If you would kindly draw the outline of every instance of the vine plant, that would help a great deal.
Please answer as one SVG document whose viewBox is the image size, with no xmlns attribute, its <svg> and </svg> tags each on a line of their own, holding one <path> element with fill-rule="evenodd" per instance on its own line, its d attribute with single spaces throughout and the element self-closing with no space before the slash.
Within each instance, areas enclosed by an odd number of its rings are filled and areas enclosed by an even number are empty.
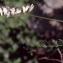
<svg viewBox="0 0 63 63">
<path fill-rule="evenodd" d="M 21 10 L 20 8 L 16 8 L 11 5 L 11 7 L 7 6 L 2 6 L 0 9 L 0 15 L 2 16 L 6 15 L 8 17 L 11 15 L 15 16 L 13 15 L 21 13 L 31 12 L 33 10 L 34 6 L 34 4 L 30 4 L 32 5 L 22 6 Z M 53 45 L 50 45 L 49 42 L 47 46 L 45 43 L 44 44 L 42 40 L 41 42 L 42 44 L 41 45 L 37 47 L 38 49 L 38 47 L 49 48 L 48 51 L 48 52 L 52 51 L 53 48 L 56 47 L 54 48 L 62 47 L 63 46 L 63 42 L 60 38 L 57 44 L 57 41 L 56 41 L 52 39 Z M 32 16 L 44 19 L 49 20 L 55 20 L 61 22 L 63 22 L 63 20 L 52 19 L 44 17 L 32 15 L 29 16 Z M 59 45 L 58 46 L 58 44 L 59 44 Z"/>
</svg>

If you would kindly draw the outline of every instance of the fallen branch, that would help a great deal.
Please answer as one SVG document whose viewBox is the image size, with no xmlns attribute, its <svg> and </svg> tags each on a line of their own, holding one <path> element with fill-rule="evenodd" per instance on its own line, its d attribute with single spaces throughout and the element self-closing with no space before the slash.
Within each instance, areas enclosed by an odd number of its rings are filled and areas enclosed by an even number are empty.
<svg viewBox="0 0 63 63">
<path fill-rule="evenodd" d="M 38 58 L 38 60 L 44 60 L 55 61 L 62 63 L 61 60 L 52 58 L 51 59 L 46 57 L 41 57 L 43 58 Z"/>
</svg>

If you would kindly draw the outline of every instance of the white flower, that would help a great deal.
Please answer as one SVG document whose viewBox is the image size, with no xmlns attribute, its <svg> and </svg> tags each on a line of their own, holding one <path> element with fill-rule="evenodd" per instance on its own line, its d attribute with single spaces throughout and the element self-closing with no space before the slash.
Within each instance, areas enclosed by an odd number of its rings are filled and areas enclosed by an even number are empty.
<svg viewBox="0 0 63 63">
<path fill-rule="evenodd" d="M 14 7 L 11 8 L 7 6 L 2 6 L 2 8 L 0 8 L 0 12 L 1 16 L 3 15 L 7 15 L 5 16 L 9 17 L 11 13 L 13 15 L 21 13 L 21 9 L 17 8 L 16 10 Z M 26 13 L 28 11 L 29 12 L 33 10 L 34 6 L 33 3 L 30 7 L 28 4 L 25 8 L 25 6 L 22 6 L 23 13 Z"/>
<path fill-rule="evenodd" d="M 7 9 L 7 8 L 3 6 L 2 8 L 3 10 L 1 11 L 5 14 L 3 15 L 7 15 L 8 10 Z"/>
<path fill-rule="evenodd" d="M 12 15 L 16 14 L 15 13 L 15 8 L 11 8 L 10 10 Z"/>
<path fill-rule="evenodd" d="M 23 13 L 27 12 L 30 7 L 28 4 L 25 8 L 25 6 L 22 6 L 23 12 Z"/>
<path fill-rule="evenodd" d="M 17 8 L 15 12 L 15 14 L 21 13 L 21 9 L 19 9 Z"/>
<path fill-rule="evenodd" d="M 6 6 L 6 7 L 8 11 L 7 13 L 7 17 L 9 17 L 11 13 L 10 12 L 10 7 Z"/>
<path fill-rule="evenodd" d="M 34 7 L 33 3 L 30 7 L 29 11 L 30 13 L 33 9 Z"/>
<path fill-rule="evenodd" d="M 2 17 L 3 14 L 2 9 L 0 7 L 0 13 Z"/>
<path fill-rule="evenodd" d="M 33 3 L 31 6 L 27 5 L 26 7 L 22 6 L 23 12 L 24 13 L 28 11 L 28 9 L 30 13 L 33 9 L 34 7 Z"/>
<path fill-rule="evenodd" d="M 7 15 L 8 18 L 10 16 L 10 12 L 8 12 Z"/>
</svg>

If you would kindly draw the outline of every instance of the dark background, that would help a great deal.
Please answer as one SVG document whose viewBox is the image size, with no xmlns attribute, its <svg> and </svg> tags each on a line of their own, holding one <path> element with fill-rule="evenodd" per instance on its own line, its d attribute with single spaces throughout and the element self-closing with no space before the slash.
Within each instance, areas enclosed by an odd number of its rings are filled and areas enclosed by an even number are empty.
<svg viewBox="0 0 63 63">
<path fill-rule="evenodd" d="M 9 6 L 10 8 L 12 4 L 12 7 L 19 8 L 20 8 L 24 5 L 25 6 L 29 4 L 30 6 L 33 2 L 34 6 L 33 12 L 32 10 L 29 14 L 28 12 L 25 14 L 21 13 L 13 16 L 11 14 L 11 16 L 7 18 L 7 17 L 3 15 L 4 16 L 0 16 L 0 63 L 43 63 L 41 62 L 46 63 L 61 63 L 62 59 L 62 53 L 63 49 L 62 46 L 57 47 L 59 46 L 56 45 L 63 45 L 63 23 L 59 21 L 58 23 L 56 20 L 49 20 L 52 19 L 63 20 L 63 0 L 7 0 L 3 1 L 5 0 L 0 0 L 0 7 L 5 6 Z M 48 19 L 39 18 L 41 17 L 50 18 L 47 20 Z M 31 15 L 35 15 L 36 16 L 31 16 Z M 55 46 L 53 47 L 51 47 L 51 46 Z M 38 16 L 40 17 L 35 17 Z M 49 48 L 48 46 L 49 46 L 50 46 Z"/>
</svg>

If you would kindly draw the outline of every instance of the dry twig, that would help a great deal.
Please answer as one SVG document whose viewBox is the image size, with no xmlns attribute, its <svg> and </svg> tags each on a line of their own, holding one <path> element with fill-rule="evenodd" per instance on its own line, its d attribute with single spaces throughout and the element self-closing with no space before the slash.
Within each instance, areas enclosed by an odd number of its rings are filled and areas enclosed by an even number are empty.
<svg viewBox="0 0 63 63">
<path fill-rule="evenodd" d="M 41 57 L 43 58 L 38 58 L 38 60 L 44 60 L 55 61 L 62 63 L 61 60 L 52 58 L 51 59 L 46 57 Z"/>
</svg>

